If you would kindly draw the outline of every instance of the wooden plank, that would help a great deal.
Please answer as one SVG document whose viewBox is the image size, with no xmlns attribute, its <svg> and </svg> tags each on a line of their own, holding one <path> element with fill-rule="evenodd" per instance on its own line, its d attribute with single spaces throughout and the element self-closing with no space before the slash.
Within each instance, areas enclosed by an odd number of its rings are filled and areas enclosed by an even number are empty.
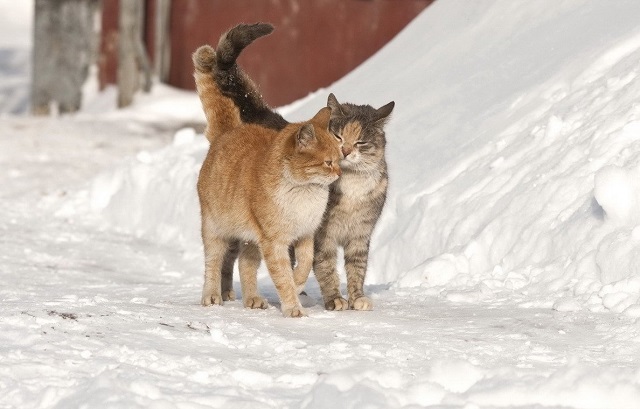
<svg viewBox="0 0 640 409">
<path fill-rule="evenodd" d="M 82 87 L 88 76 L 89 65 L 95 61 L 97 38 L 96 28 L 94 22 L 101 3 L 97 0 L 36 0 L 35 5 L 32 95 L 32 112 L 37 115 L 45 115 L 57 112 L 62 113 L 75 112 L 81 107 Z"/>
<path fill-rule="evenodd" d="M 135 42 L 135 37 L 140 34 L 139 20 L 138 15 L 140 2 L 137 0 L 120 0 L 118 24 L 118 69 L 117 73 L 118 95 L 118 107 L 125 107 L 131 105 L 135 93 L 139 88 L 139 77 L 136 59 Z"/>
</svg>

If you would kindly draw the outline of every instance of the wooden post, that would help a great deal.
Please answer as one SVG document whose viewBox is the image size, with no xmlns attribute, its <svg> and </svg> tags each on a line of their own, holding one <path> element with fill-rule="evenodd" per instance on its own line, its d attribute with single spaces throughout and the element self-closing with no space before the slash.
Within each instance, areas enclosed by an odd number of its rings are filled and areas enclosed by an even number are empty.
<svg viewBox="0 0 640 409">
<path fill-rule="evenodd" d="M 118 68 L 117 72 L 118 94 L 118 107 L 124 107 L 128 106 L 132 103 L 134 94 L 139 88 L 138 68 L 136 61 L 136 49 L 135 38 L 140 35 L 139 18 L 141 3 L 137 0 L 120 0 L 119 5 L 119 33 Z"/>
<path fill-rule="evenodd" d="M 160 82 L 166 83 L 168 79 L 170 63 L 170 40 L 169 36 L 170 16 L 170 12 L 171 0 L 156 0 L 155 33 L 155 51 L 154 72 Z"/>
<path fill-rule="evenodd" d="M 145 92 L 149 92 L 151 88 L 151 65 L 145 48 L 142 39 L 144 15 L 144 2 L 139 0 L 120 0 L 119 8 L 119 42 L 117 79 L 118 87 L 118 107 L 126 107 L 132 103 L 135 92 L 142 88 Z"/>
<path fill-rule="evenodd" d="M 100 7 L 100 0 L 35 0 L 35 7 L 32 88 L 32 112 L 37 115 L 49 115 L 52 108 L 60 113 L 76 112 L 81 106 L 82 87 L 87 78 L 89 67 L 95 60 L 97 45 L 97 32 L 94 24 L 96 15 Z"/>
</svg>

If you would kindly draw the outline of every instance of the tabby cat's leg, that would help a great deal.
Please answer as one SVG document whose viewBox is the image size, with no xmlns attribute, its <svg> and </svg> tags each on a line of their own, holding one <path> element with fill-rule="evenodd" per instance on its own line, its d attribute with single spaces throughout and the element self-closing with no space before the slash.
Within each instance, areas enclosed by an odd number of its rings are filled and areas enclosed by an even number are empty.
<svg viewBox="0 0 640 409">
<path fill-rule="evenodd" d="M 203 220 L 202 236 L 204 246 L 205 268 L 205 277 L 202 294 L 201 302 L 203 306 L 213 305 L 222 305 L 223 303 L 221 292 L 221 271 L 224 258 L 228 248 L 228 241 L 214 234 L 210 229 L 206 227 L 206 220 Z"/>
<path fill-rule="evenodd" d="M 344 246 L 345 266 L 347 278 L 347 286 L 349 298 L 349 308 L 357 310 L 373 310 L 373 304 L 371 300 L 365 296 L 363 288 L 367 267 L 369 247 L 369 241 L 363 238 L 361 239 L 352 239 Z"/>
<path fill-rule="evenodd" d="M 340 292 L 340 280 L 336 269 L 337 257 L 337 245 L 333 240 L 328 240 L 322 232 L 316 235 L 315 245 L 313 267 L 314 272 L 321 289 L 326 310 L 346 310 L 348 307 L 348 303 L 342 296 Z"/>
<path fill-rule="evenodd" d="M 290 261 L 292 269 L 295 268 L 296 262 L 295 248 L 294 245 L 290 245 L 292 246 L 289 246 L 289 253 Z"/>
<path fill-rule="evenodd" d="M 303 290 L 309 275 L 313 266 L 313 251 L 314 247 L 313 236 L 309 236 L 299 239 L 295 244 L 295 252 L 297 264 L 295 266 L 293 270 L 293 275 L 297 293 L 300 294 Z"/>
<path fill-rule="evenodd" d="M 268 308 L 268 301 L 259 295 L 257 284 L 257 270 L 261 261 L 261 256 L 259 248 L 254 243 L 240 243 L 239 267 L 243 304 L 247 308 L 259 308 L 264 309 Z"/>
<path fill-rule="evenodd" d="M 268 241 L 264 241 L 260 246 L 269 272 L 277 290 L 281 303 L 281 310 L 284 316 L 289 317 L 301 317 L 307 315 L 302 307 L 298 298 L 289 256 L 289 243 L 283 243 Z M 298 253 L 296 257 L 302 257 Z"/>
<path fill-rule="evenodd" d="M 233 269 L 235 261 L 238 256 L 239 248 L 239 241 L 232 241 L 229 246 L 224 258 L 222 268 L 222 281 L 221 283 L 222 293 L 221 293 L 223 301 L 233 301 L 237 298 L 233 289 Z"/>
</svg>

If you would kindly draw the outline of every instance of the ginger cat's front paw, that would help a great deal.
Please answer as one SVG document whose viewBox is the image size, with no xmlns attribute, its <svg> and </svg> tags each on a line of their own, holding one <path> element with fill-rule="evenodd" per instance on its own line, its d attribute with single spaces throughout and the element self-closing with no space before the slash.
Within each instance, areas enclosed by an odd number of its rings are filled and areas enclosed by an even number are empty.
<svg viewBox="0 0 640 409">
<path fill-rule="evenodd" d="M 247 297 L 247 298 L 243 300 L 243 303 L 246 308 L 257 309 L 267 309 L 269 306 L 268 301 L 262 297 L 258 296 L 253 296 L 255 297 Z"/>
<path fill-rule="evenodd" d="M 206 288 L 203 292 L 202 296 L 201 303 L 204 306 L 217 305 L 223 305 L 223 298 L 220 294 L 216 294 L 215 295 L 213 291 L 207 291 Z"/>
<path fill-rule="evenodd" d="M 354 300 L 350 301 L 350 305 L 351 309 L 362 311 L 369 311 L 373 309 L 373 303 L 371 299 L 365 296 L 361 296 L 363 297 L 359 297 Z"/>
<path fill-rule="evenodd" d="M 226 291 L 223 291 L 221 296 L 223 301 L 235 301 L 236 299 L 236 295 L 234 290 L 230 290 Z"/>
<path fill-rule="evenodd" d="M 294 307 L 284 308 L 283 306 L 282 312 L 284 317 L 298 318 L 307 316 L 307 314 L 305 310 L 300 306 L 292 306 Z"/>
<path fill-rule="evenodd" d="M 325 303 L 325 309 L 333 311 L 333 310 L 340 311 L 347 310 L 349 306 L 347 300 L 341 297 L 339 297 Z"/>
</svg>

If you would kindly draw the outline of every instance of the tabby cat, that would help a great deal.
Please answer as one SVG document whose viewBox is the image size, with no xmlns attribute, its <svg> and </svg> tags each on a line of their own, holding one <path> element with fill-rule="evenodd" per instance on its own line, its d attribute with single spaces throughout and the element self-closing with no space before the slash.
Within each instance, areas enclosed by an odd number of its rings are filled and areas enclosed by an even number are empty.
<svg viewBox="0 0 640 409">
<path fill-rule="evenodd" d="M 372 302 L 362 293 L 366 268 L 370 236 L 385 201 L 388 179 L 384 155 L 385 139 L 383 127 L 394 107 L 393 101 L 377 110 L 368 105 L 339 104 L 336 98 L 331 93 L 327 105 L 332 108 L 330 130 L 345 143 L 343 150 L 348 159 L 340 162 L 350 174 L 331 186 L 329 204 L 321 227 L 315 237 L 315 257 L 314 268 L 327 309 L 372 309 Z M 194 55 L 196 81 L 208 122 L 208 136 L 228 126 L 236 126 L 240 123 L 252 123 L 278 130 L 289 123 L 265 104 L 255 84 L 236 64 L 236 60 L 241 51 L 254 40 L 273 31 L 273 27 L 268 24 L 259 23 L 252 25 L 238 25 L 221 37 L 216 54 L 211 47 L 203 46 Z M 233 265 L 237 252 L 233 244 L 226 256 L 223 271 L 223 296 L 233 300 L 234 295 L 232 285 Z M 336 270 L 337 247 L 345 246 L 345 263 L 348 277 L 349 303 L 342 298 L 339 291 L 340 282 Z M 345 216 L 349 219 L 345 224 L 357 226 L 349 235 L 337 227 Z M 221 105 L 227 107 L 222 113 L 218 112 Z M 300 254 L 297 254 L 299 265 L 301 261 Z M 241 270 L 244 263 L 240 260 Z"/>
<path fill-rule="evenodd" d="M 384 127 L 394 107 L 393 101 L 378 109 L 368 105 L 340 104 L 334 95 L 330 93 L 327 105 L 332 109 L 331 113 L 330 130 L 343 141 L 342 151 L 345 157 L 339 162 L 343 173 L 339 180 L 331 185 L 328 205 L 321 225 L 315 236 L 315 247 L 313 268 L 321 289 L 326 309 L 333 310 L 344 310 L 348 308 L 358 310 L 371 310 L 373 306 L 372 301 L 364 295 L 363 288 L 367 268 L 369 248 L 371 235 L 385 203 L 388 181 L 387 167 L 385 159 L 385 147 L 386 143 Z M 343 298 L 340 292 L 340 281 L 336 270 L 337 258 L 337 250 L 340 245 L 344 250 L 344 261 L 347 278 L 348 301 Z"/>
<path fill-rule="evenodd" d="M 264 308 L 267 301 L 258 295 L 255 271 L 263 256 L 280 298 L 283 316 L 298 317 L 304 315 L 297 293 L 306 281 L 311 268 L 313 257 L 313 234 L 321 222 L 328 198 L 330 184 L 339 178 L 340 173 L 339 162 L 342 156 L 339 140 L 328 131 L 330 108 L 324 107 L 309 121 L 291 124 L 284 121 L 271 126 L 245 120 L 247 112 L 236 106 L 235 94 L 231 92 L 239 81 L 253 85 L 239 70 L 235 64 L 235 59 L 242 48 L 258 37 L 273 30 L 269 24 L 239 25 L 223 35 L 216 51 L 205 45 L 194 53 L 196 84 L 208 123 L 206 134 L 211 144 L 198 178 L 198 193 L 201 209 L 203 242 L 205 251 L 205 280 L 202 296 L 202 305 L 223 304 L 222 268 L 229 266 L 234 254 L 229 252 L 231 246 L 239 246 L 239 263 L 244 304 L 253 308 Z M 216 87 L 220 71 L 237 74 L 233 79 L 225 74 L 226 87 Z M 294 246 L 298 262 L 294 270 L 291 266 L 288 251 L 290 245 Z M 252 97 L 248 94 L 243 94 L 244 101 Z M 257 108 L 248 115 L 260 114 Z M 252 109 L 263 105 L 253 104 Z M 268 118 L 277 118 L 268 113 Z"/>
</svg>

